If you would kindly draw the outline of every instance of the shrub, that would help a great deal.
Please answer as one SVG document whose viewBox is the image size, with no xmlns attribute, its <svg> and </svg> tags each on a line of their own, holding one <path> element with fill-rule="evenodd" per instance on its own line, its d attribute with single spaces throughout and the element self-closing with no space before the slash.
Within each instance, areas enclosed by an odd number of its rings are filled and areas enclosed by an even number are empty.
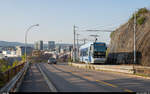
<svg viewBox="0 0 150 94">
<path fill-rule="evenodd" d="M 141 10 L 140 8 L 136 14 L 136 18 L 138 19 L 139 18 L 141 14 L 147 13 L 149 10 L 145 8 L 141 8 Z M 133 20 L 134 18 L 134 13 L 131 18 L 128 20 Z"/>
<path fill-rule="evenodd" d="M 112 39 L 112 35 L 113 36 L 115 31 L 113 31 L 114 32 L 111 32 L 110 36 Z"/>
<path fill-rule="evenodd" d="M 107 58 L 110 51 L 110 48 L 107 48 L 106 52 L 106 56 Z"/>
<path fill-rule="evenodd" d="M 148 9 L 146 8 L 142 8 L 140 9 L 139 9 L 137 14 L 143 14 L 148 12 Z"/>
<path fill-rule="evenodd" d="M 144 23 L 145 19 L 145 17 L 141 16 L 143 17 L 139 17 L 137 20 L 137 24 L 142 25 Z"/>
</svg>

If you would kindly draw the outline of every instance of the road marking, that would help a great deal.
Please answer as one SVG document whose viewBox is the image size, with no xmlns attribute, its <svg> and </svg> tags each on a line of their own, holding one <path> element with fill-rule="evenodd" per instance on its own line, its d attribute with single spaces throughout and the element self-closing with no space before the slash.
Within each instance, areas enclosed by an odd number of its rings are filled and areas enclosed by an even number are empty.
<svg viewBox="0 0 150 94">
<path fill-rule="evenodd" d="M 114 88 L 119 88 L 117 85 L 111 84 L 100 80 L 96 80 L 96 82 L 97 82 L 110 86 Z M 85 78 L 89 80 L 92 80 L 94 78 L 87 76 L 82 76 Z M 124 90 L 126 92 L 134 92 L 132 90 L 120 88 L 120 89 Z M 79 73 L 72 71 L 68 71 L 71 72 L 73 74 L 77 74 Z"/>
<path fill-rule="evenodd" d="M 133 91 L 128 89 L 124 89 L 125 92 L 133 92 Z"/>
<path fill-rule="evenodd" d="M 41 65 L 37 65 L 37 66 L 39 69 L 44 78 L 45 79 L 48 86 L 52 93 L 53 92 L 58 92 L 58 90 L 56 88 L 51 82 L 43 71 L 40 66 Z"/>
<path fill-rule="evenodd" d="M 118 87 L 119 88 L 118 86 L 105 82 L 100 80 L 96 80 L 96 82 L 99 82 L 106 85 L 116 88 Z M 132 90 L 120 88 L 121 89 L 125 91 L 126 92 L 134 92 Z"/>
<path fill-rule="evenodd" d="M 118 87 L 117 85 L 111 84 L 100 80 L 96 80 L 96 82 L 97 82 L 110 86 L 114 88 L 118 88 L 126 92 L 134 92 L 131 90 L 127 89 Z M 85 78 L 85 79 L 92 80 L 93 80 L 93 78 L 89 76 L 81 75 L 83 76 L 80 75 L 80 76 Z M 75 75 L 79 74 L 78 72 L 70 70 L 71 71 L 66 71 L 69 72 Z M 95 81 L 95 80 L 94 79 L 94 81 Z"/>
<path fill-rule="evenodd" d="M 112 87 L 117 88 L 118 86 L 105 82 L 100 80 L 96 80 L 96 82 L 100 82 L 101 83 Z"/>
</svg>

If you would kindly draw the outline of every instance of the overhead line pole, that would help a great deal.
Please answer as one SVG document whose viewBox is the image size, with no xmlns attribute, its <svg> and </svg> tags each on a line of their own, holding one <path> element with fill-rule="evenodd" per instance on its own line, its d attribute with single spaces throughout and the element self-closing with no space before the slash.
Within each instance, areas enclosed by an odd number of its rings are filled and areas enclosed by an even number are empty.
<svg viewBox="0 0 150 94">
<path fill-rule="evenodd" d="M 133 71 L 135 75 L 135 71 L 134 64 L 136 64 L 136 11 L 134 14 L 134 57 L 133 70 Z"/>
<path fill-rule="evenodd" d="M 76 29 L 75 31 L 76 27 L 74 24 L 73 29 L 74 35 L 74 39 L 73 52 L 73 62 L 76 62 Z"/>
<path fill-rule="evenodd" d="M 77 60 L 79 60 L 79 41 L 78 43 L 79 39 L 78 38 L 80 34 L 77 34 Z"/>
</svg>

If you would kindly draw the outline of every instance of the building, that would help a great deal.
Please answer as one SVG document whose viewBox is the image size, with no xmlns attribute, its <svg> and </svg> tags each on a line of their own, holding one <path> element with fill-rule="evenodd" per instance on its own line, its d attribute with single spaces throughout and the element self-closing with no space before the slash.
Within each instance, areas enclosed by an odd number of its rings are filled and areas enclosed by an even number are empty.
<svg viewBox="0 0 150 94">
<path fill-rule="evenodd" d="M 43 50 L 43 41 L 41 40 L 36 42 L 35 41 L 34 48 L 36 50 Z"/>
<path fill-rule="evenodd" d="M 1 48 L 3 49 L 1 50 L 9 51 L 7 50 L 12 50 L 10 51 L 15 50 L 16 50 L 15 46 L 6 46 Z"/>
<path fill-rule="evenodd" d="M 17 51 L 16 49 L 16 54 L 17 56 L 21 56 L 25 54 L 25 46 L 18 46 L 16 47 Z M 26 48 L 27 52 L 27 55 L 31 55 L 33 50 L 33 48 L 32 47 L 28 47 Z"/>
<path fill-rule="evenodd" d="M 34 44 L 34 49 L 37 50 L 38 50 L 38 44 L 37 40 Z"/>
<path fill-rule="evenodd" d="M 55 49 L 57 53 L 60 53 L 61 51 L 61 45 L 56 45 Z"/>
<path fill-rule="evenodd" d="M 48 41 L 48 49 L 51 51 L 55 51 L 55 41 Z"/>
<path fill-rule="evenodd" d="M 16 51 L 12 51 L 8 50 L 9 51 L 2 51 L 2 54 L 6 57 L 18 57 L 18 54 L 17 56 Z"/>
</svg>

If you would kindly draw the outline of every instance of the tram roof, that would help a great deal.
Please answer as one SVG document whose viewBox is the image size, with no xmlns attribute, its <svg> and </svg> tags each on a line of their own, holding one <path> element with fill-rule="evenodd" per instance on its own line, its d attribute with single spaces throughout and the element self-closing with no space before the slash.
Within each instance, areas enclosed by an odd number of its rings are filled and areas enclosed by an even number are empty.
<svg viewBox="0 0 150 94">
<path fill-rule="evenodd" d="M 79 47 L 81 48 L 78 49 L 82 49 L 85 48 L 90 47 L 90 45 L 94 44 L 95 42 L 94 42 L 89 42 L 85 44 Z M 105 43 L 103 42 L 97 42 L 96 43 Z"/>
</svg>

